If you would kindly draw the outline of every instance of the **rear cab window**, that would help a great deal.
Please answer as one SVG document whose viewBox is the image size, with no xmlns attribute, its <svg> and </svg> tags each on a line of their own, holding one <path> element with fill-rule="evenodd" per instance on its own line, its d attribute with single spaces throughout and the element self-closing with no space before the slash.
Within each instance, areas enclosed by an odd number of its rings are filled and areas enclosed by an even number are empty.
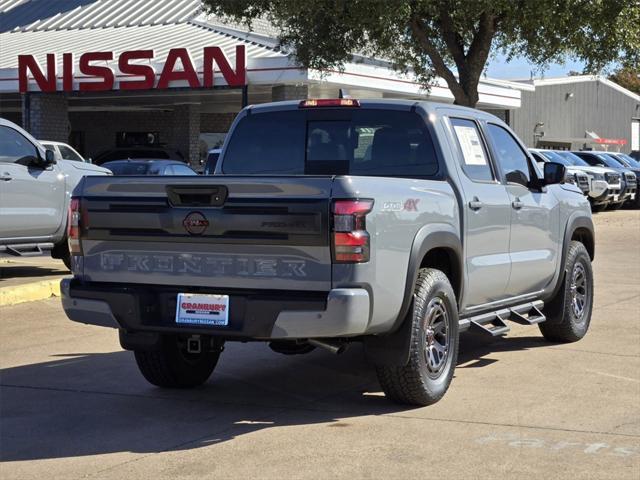
<svg viewBox="0 0 640 480">
<path fill-rule="evenodd" d="M 222 170 L 224 174 L 289 175 L 340 175 L 387 176 L 417 178 L 431 178 L 439 174 L 439 167 L 432 139 L 423 119 L 416 112 L 408 111 L 367 108 L 343 108 L 339 109 L 313 109 L 280 111 L 249 114 L 240 121 L 233 132 L 223 158 Z"/>
<path fill-rule="evenodd" d="M 482 139 L 478 125 L 473 120 L 458 118 L 450 118 L 453 129 L 461 154 L 461 165 L 464 172 L 471 180 L 485 182 L 489 182 L 495 179 L 494 175 L 486 148 Z"/>
</svg>

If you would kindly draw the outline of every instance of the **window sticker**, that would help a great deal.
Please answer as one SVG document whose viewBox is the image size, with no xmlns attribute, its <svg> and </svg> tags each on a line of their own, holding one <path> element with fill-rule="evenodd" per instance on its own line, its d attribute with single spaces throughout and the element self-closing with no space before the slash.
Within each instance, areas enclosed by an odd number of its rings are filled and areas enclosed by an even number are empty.
<svg viewBox="0 0 640 480">
<path fill-rule="evenodd" d="M 462 150 L 464 161 L 466 165 L 487 165 L 487 159 L 480 139 L 476 128 L 474 127 L 456 125 L 454 128 Z"/>
</svg>

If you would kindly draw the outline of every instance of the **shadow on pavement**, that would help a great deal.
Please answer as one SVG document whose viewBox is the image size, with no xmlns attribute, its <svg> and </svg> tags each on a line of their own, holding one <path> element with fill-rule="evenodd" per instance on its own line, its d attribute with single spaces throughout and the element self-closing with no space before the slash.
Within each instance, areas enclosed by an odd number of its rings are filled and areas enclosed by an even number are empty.
<svg viewBox="0 0 640 480">
<path fill-rule="evenodd" d="M 196 449 L 267 428 L 327 423 L 327 427 L 348 426 L 350 417 L 406 411 L 412 408 L 389 403 L 382 395 L 372 367 L 366 363 L 361 347 L 355 346 L 339 357 L 317 350 L 308 355 L 291 357 L 274 354 L 263 344 L 234 344 L 228 345 L 216 370 L 207 384 L 194 390 L 162 390 L 148 385 L 139 373 L 130 352 L 59 354 L 50 356 L 55 361 L 0 369 L 2 389 L 0 400 L 0 457 L 2 461 L 18 461 L 53 458 L 61 458 L 121 452 L 147 453 Z M 538 338 L 484 339 L 463 336 L 460 364 L 475 360 L 489 364 L 482 357 L 491 352 L 532 348 L 549 345 Z"/>
<path fill-rule="evenodd" d="M 36 277 L 43 277 L 42 279 L 46 279 L 45 277 L 50 276 L 69 275 L 69 270 L 62 268 L 51 268 L 32 266 L 16 266 L 6 266 L 0 267 L 0 286 L 2 286 L 2 281 L 6 279 Z"/>
</svg>

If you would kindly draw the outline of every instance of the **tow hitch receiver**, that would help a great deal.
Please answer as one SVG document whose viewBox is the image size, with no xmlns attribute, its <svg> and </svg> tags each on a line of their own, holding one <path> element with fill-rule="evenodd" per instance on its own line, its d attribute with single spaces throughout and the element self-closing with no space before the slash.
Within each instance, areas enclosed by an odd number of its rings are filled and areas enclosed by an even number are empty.
<svg viewBox="0 0 640 480">
<path fill-rule="evenodd" d="M 197 354 L 201 353 L 202 349 L 201 340 L 200 335 L 193 335 L 187 339 L 187 351 L 188 353 Z"/>
</svg>

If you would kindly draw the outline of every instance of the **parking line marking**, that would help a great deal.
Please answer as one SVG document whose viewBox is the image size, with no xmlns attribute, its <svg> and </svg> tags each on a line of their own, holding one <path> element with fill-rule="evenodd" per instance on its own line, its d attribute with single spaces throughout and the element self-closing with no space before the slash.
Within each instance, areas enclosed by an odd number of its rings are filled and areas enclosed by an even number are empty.
<svg viewBox="0 0 640 480">
<path fill-rule="evenodd" d="M 640 383 L 640 380 L 628 377 L 621 376 L 593 370 L 585 370 L 588 372 L 595 373 L 600 375 L 614 378 L 624 380 Z"/>
</svg>

